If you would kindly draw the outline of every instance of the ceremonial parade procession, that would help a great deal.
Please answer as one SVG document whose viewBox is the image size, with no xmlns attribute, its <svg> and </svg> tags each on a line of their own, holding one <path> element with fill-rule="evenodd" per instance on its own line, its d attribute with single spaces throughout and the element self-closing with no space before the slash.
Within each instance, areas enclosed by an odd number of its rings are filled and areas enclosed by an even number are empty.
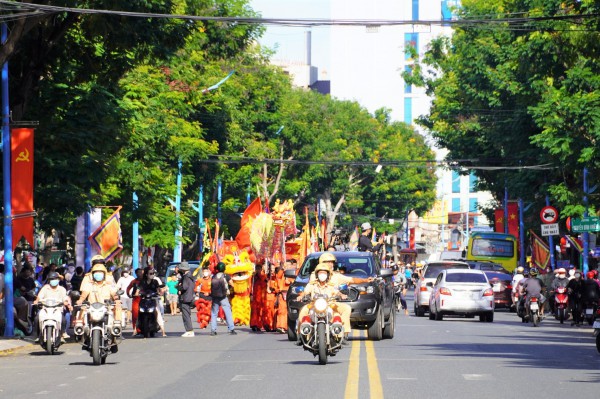
<svg viewBox="0 0 600 399">
<path fill-rule="evenodd" d="M 0 0 L 1 132 L 3 229 L 0 245 L 0 398 L 222 398 L 503 398 L 510 396 L 597 398 L 600 381 L 600 151 L 600 3 L 595 0 L 472 1 L 438 0 L 256 0 L 34 1 Z"/>
</svg>

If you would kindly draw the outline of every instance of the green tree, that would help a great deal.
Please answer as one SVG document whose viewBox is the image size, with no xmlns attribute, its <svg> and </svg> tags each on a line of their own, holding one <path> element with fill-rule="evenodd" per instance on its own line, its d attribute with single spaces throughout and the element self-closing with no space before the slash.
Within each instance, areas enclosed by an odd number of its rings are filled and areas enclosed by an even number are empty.
<svg viewBox="0 0 600 399">
<path fill-rule="evenodd" d="M 565 215 L 581 213 L 581 172 L 584 165 L 596 172 L 599 166 L 596 145 L 598 134 L 598 54 L 600 47 L 597 19 L 584 16 L 598 13 L 598 3 L 591 1 L 535 1 L 529 2 L 479 1 L 463 1 L 458 14 L 462 20 L 489 18 L 490 24 L 465 24 L 457 27 L 451 39 L 443 38 L 435 40 L 419 64 L 405 78 L 410 82 L 423 85 L 434 99 L 430 113 L 419 122 L 431 131 L 438 144 L 450 150 L 446 160 L 460 170 L 475 168 L 480 189 L 490 190 L 499 201 L 507 187 L 512 198 L 520 197 L 541 207 L 546 193 L 550 193 Z M 495 19 L 515 16 L 548 18 L 520 23 L 491 23 Z M 551 169 L 509 170 L 523 165 L 549 165 Z M 563 19 L 569 16 L 582 16 L 576 20 Z"/>
</svg>

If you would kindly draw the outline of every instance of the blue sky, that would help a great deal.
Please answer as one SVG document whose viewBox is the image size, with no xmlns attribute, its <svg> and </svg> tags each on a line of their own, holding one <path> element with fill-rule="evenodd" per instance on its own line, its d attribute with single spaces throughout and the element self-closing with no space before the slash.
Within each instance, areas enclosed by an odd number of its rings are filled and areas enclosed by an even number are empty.
<svg viewBox="0 0 600 399">
<path fill-rule="evenodd" d="M 314 27 L 310 28 L 298 27 L 267 26 L 267 30 L 260 42 L 264 46 L 276 50 L 276 55 L 272 58 L 293 61 L 303 61 L 305 56 L 305 32 L 310 29 L 312 33 L 312 65 L 316 66 L 321 70 L 327 70 L 329 66 L 329 50 L 330 46 L 329 27 Z M 263 18 L 330 18 L 330 0 L 251 0 L 250 5 L 256 11 L 261 13 Z"/>
</svg>

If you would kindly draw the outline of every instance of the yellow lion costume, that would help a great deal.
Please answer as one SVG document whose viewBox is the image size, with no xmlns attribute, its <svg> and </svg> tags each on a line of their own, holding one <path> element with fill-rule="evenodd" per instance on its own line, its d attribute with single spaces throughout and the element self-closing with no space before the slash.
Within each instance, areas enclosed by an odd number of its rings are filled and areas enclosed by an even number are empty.
<svg viewBox="0 0 600 399">
<path fill-rule="evenodd" d="M 254 271 L 254 265 L 250 260 L 248 253 L 244 251 L 239 255 L 226 255 L 222 260 L 226 265 L 225 273 L 231 276 L 234 295 L 231 301 L 233 318 L 236 325 L 249 325 L 251 314 L 250 298 L 251 288 L 251 278 Z"/>
</svg>

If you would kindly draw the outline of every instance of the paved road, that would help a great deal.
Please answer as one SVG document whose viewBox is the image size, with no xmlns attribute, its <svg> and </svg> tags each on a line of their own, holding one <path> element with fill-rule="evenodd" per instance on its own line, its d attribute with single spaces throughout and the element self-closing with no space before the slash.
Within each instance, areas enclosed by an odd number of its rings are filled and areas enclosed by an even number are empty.
<svg viewBox="0 0 600 399">
<path fill-rule="evenodd" d="M 222 325 L 218 337 L 209 337 L 207 331 L 198 331 L 195 338 L 179 338 L 183 329 L 180 317 L 167 315 L 169 338 L 125 339 L 118 354 L 108 356 L 106 366 L 92 366 L 90 356 L 75 344 L 64 345 L 58 355 L 48 356 L 37 346 L 0 358 L 0 398 L 62 397 L 106 398 L 108 393 L 128 398 L 216 397 L 221 398 L 397 398 L 504 398 L 510 395 L 527 398 L 570 396 L 581 398 L 597 398 L 600 385 L 600 355 L 596 351 L 590 328 L 576 328 L 546 319 L 538 329 L 524 324 L 513 313 L 496 312 L 494 323 L 481 323 L 474 319 L 447 318 L 443 321 L 398 315 L 395 339 L 369 342 L 356 330 L 351 344 L 324 366 L 320 366 L 312 355 L 289 342 L 285 335 L 265 333 L 257 335 L 242 327 L 238 336 L 229 336 Z"/>
</svg>

